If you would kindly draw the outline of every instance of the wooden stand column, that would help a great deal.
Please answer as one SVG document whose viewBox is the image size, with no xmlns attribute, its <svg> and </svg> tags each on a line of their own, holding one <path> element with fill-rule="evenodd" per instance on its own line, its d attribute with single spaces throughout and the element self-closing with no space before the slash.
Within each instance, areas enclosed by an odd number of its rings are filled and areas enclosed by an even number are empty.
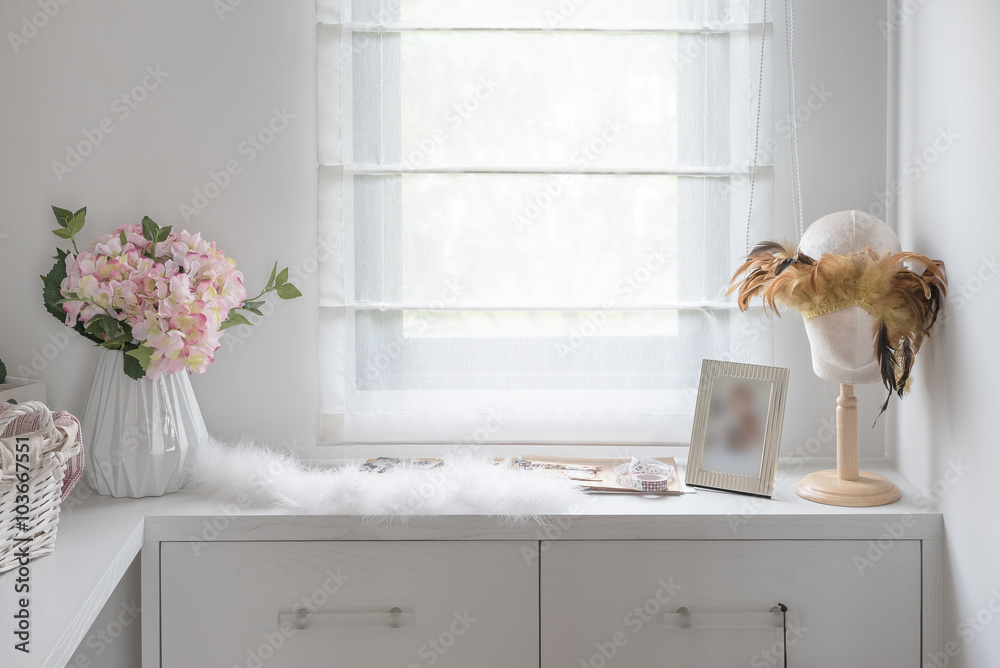
<svg viewBox="0 0 1000 668">
<path fill-rule="evenodd" d="M 795 490 L 798 495 L 808 500 L 829 505 L 852 507 L 866 507 L 884 505 L 898 500 L 901 494 L 899 488 L 890 480 L 880 475 L 859 470 L 857 399 L 852 384 L 841 384 L 841 391 L 837 401 L 837 469 L 820 471 L 809 474 L 797 483 Z"/>
<path fill-rule="evenodd" d="M 858 421 L 857 416 L 857 400 L 854 394 L 853 385 L 842 384 L 840 395 L 837 400 L 836 418 L 837 426 L 837 472 L 839 480 L 856 481 L 859 477 Z"/>
</svg>

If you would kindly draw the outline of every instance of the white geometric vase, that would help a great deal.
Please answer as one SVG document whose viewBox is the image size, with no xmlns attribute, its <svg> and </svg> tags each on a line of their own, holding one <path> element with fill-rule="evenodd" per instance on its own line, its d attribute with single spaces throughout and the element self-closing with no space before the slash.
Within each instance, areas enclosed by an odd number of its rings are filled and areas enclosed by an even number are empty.
<svg viewBox="0 0 1000 668">
<path fill-rule="evenodd" d="M 123 352 L 102 348 L 82 424 L 86 459 L 85 471 L 90 486 L 101 495 L 136 498 L 162 495 L 178 491 L 182 487 L 197 448 L 208 441 L 208 433 L 187 373 L 181 372 L 163 376 L 157 381 L 147 379 L 133 380 L 123 372 Z"/>
</svg>

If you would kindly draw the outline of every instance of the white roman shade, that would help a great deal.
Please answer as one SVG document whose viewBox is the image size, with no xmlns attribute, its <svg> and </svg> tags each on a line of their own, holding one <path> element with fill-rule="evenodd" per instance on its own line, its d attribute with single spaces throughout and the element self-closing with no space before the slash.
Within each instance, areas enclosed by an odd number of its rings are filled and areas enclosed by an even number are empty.
<svg viewBox="0 0 1000 668">
<path fill-rule="evenodd" d="M 746 248 L 749 183 L 761 99 L 752 238 L 770 234 L 769 87 L 760 77 L 762 41 L 766 45 L 763 72 L 770 73 L 770 29 L 754 3 L 722 0 L 319 0 L 318 40 L 322 439 L 326 443 L 660 443 L 687 442 L 702 357 L 768 362 L 763 336 L 747 336 L 747 320 L 721 292 Z"/>
</svg>

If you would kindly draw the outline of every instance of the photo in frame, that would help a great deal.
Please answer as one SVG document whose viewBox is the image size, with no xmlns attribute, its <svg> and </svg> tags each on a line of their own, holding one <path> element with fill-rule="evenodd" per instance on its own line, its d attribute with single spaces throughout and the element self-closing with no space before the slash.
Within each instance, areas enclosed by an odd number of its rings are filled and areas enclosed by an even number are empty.
<svg viewBox="0 0 1000 668">
<path fill-rule="evenodd" d="M 688 485 L 770 497 L 774 489 L 787 389 L 789 370 L 785 368 L 703 359 L 685 478 Z"/>
</svg>

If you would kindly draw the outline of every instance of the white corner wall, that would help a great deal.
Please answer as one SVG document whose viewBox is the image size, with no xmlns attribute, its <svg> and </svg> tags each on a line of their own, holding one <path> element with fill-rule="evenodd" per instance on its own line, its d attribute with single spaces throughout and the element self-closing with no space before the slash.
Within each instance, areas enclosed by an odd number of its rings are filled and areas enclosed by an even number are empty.
<svg viewBox="0 0 1000 668">
<path fill-rule="evenodd" d="M 887 45 L 879 27 L 886 17 L 886 4 L 875 0 L 797 0 L 794 5 L 796 95 L 804 227 L 826 214 L 857 208 L 883 218 L 883 200 L 886 183 Z M 839 385 L 821 380 L 813 373 L 810 350 L 801 317 L 793 311 L 774 321 L 774 364 L 791 369 L 781 455 L 803 459 L 835 456 L 834 418 Z M 786 51 L 784 1 L 769 2 L 769 15 L 774 22 L 775 46 L 774 135 L 779 145 L 773 155 L 775 179 L 775 228 L 780 238 L 794 240 L 785 58 Z M 886 419 L 874 420 L 885 396 L 880 385 L 856 386 L 859 403 L 859 443 L 862 456 L 883 456 L 885 449 Z"/>
<path fill-rule="evenodd" d="M 1000 325 L 1000 226 L 997 214 L 997 161 L 1000 156 L 1000 39 L 1000 4 L 993 0 L 909 0 L 890 13 L 892 38 L 898 41 L 899 84 L 898 173 L 904 187 L 897 216 L 904 248 L 916 250 L 946 261 L 950 286 L 943 319 L 918 359 L 913 390 L 901 403 L 890 437 L 890 452 L 905 473 L 943 511 L 945 529 L 944 654 L 923 657 L 923 665 L 977 668 L 1000 665 L 1000 533 L 996 530 L 1000 503 L 996 481 L 1000 465 L 998 442 L 997 329 Z"/>
<path fill-rule="evenodd" d="M 273 261 L 302 268 L 306 275 L 294 280 L 304 291 L 303 299 L 278 304 L 274 314 L 255 329 L 229 330 L 207 374 L 191 377 L 210 431 L 224 438 L 248 436 L 298 447 L 316 442 L 318 384 L 315 371 L 316 291 L 309 258 L 315 255 L 315 1 L 173 0 L 167 2 L 39 0 L 6 0 L 0 7 L 0 80 L 3 98 L 0 169 L 0 353 L 13 377 L 36 374 L 46 382 L 51 405 L 82 415 L 97 357 L 92 345 L 61 325 L 41 308 L 39 275 L 48 271 L 56 242 L 51 204 L 69 208 L 89 207 L 85 241 L 148 215 L 161 224 L 199 231 L 237 259 L 251 293 L 264 286 Z M 66 150 L 84 143 L 78 163 Z M 204 209 L 184 218 L 181 204 Z M 196 201 L 195 188 L 210 196 Z M 257 149 L 247 138 L 260 135 Z M 224 187 L 212 186 L 212 172 Z M 274 121 L 275 113 L 295 118 Z M 237 175 L 224 175 L 228 163 Z"/>
</svg>

